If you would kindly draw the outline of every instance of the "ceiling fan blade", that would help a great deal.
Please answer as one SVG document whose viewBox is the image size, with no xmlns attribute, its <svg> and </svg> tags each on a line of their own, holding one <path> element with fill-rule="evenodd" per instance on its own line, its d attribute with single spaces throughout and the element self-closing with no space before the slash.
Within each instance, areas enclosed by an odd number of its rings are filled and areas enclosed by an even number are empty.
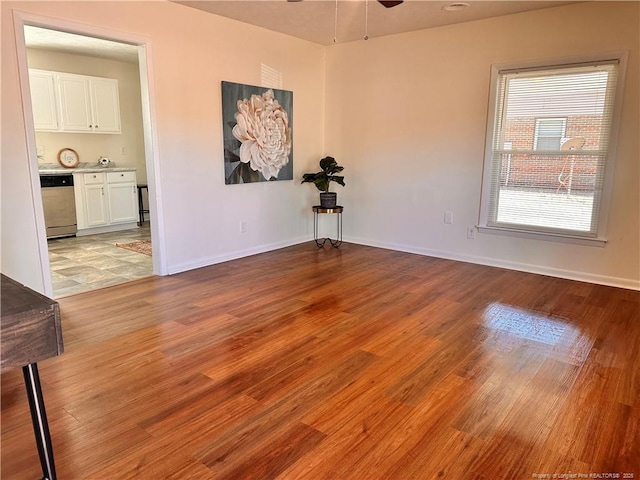
<svg viewBox="0 0 640 480">
<path fill-rule="evenodd" d="M 378 0 L 384 7 L 389 8 L 399 5 L 399 4 L 403 3 L 403 0 Z"/>
</svg>

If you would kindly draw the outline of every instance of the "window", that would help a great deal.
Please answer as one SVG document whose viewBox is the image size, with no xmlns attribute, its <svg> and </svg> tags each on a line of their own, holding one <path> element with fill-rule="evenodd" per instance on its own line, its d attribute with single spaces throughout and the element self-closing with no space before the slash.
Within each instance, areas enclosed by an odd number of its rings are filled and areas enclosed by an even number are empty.
<svg viewBox="0 0 640 480">
<path fill-rule="evenodd" d="M 480 227 L 482 232 L 575 238 L 604 242 L 607 198 L 613 160 L 614 106 L 619 100 L 616 95 L 621 57 L 603 60 L 547 66 L 494 68 L 484 167 Z"/>
<path fill-rule="evenodd" d="M 557 150 L 561 148 L 562 140 L 565 136 L 566 126 L 566 118 L 540 118 L 535 120 L 534 147 L 535 150 Z"/>
</svg>

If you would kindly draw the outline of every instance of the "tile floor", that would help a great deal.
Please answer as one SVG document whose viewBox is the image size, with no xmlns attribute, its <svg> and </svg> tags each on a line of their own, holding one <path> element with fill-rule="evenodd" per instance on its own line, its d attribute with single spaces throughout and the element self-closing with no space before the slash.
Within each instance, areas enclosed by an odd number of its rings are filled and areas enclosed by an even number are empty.
<svg viewBox="0 0 640 480">
<path fill-rule="evenodd" d="M 80 293 L 113 285 L 152 275 L 152 257 L 117 247 L 115 243 L 126 243 L 138 240 L 150 239 L 149 222 L 139 228 L 102 234 L 48 240 L 48 248 L 54 294 L 54 298 Z"/>
</svg>

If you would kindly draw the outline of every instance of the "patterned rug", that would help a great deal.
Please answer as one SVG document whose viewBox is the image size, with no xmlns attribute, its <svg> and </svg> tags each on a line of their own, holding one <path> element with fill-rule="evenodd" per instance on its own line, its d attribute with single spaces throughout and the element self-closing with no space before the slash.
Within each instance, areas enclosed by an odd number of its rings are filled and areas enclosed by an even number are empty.
<svg viewBox="0 0 640 480">
<path fill-rule="evenodd" d="M 127 243 L 116 243 L 116 246 L 124 249 L 143 254 L 150 256 L 152 255 L 152 248 L 150 240 L 143 240 Z"/>
</svg>

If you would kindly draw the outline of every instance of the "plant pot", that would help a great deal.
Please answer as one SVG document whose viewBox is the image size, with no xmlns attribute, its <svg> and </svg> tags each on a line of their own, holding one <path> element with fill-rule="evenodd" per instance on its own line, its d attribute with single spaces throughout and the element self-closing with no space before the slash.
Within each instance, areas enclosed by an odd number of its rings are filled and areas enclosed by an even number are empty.
<svg viewBox="0 0 640 480">
<path fill-rule="evenodd" d="M 337 204 L 337 192 L 320 192 L 320 206 L 323 208 L 335 208 Z"/>
</svg>

